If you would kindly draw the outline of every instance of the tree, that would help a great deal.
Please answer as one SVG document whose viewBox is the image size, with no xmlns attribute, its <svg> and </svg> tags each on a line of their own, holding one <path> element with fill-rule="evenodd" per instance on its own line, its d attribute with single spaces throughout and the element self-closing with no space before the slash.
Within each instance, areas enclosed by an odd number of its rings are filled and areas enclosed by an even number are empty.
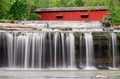
<svg viewBox="0 0 120 79">
<path fill-rule="evenodd" d="M 109 19 L 110 17 L 109 22 L 113 25 L 120 25 L 120 0 L 109 0 L 110 2 L 108 5 L 108 11 L 110 12 Z"/>
<path fill-rule="evenodd" d="M 51 5 L 53 1 L 47 0 L 34 0 L 34 1 L 36 8 L 47 8 L 51 7 Z"/>
<path fill-rule="evenodd" d="M 26 11 L 27 16 L 26 19 L 33 20 L 39 18 L 40 16 L 34 12 L 35 8 L 37 8 L 36 2 L 37 3 L 39 3 L 34 0 L 26 0 L 27 6 L 27 13 Z M 39 0 L 37 0 L 37 1 L 38 1 Z"/>
<path fill-rule="evenodd" d="M 42 8 L 57 7 L 72 7 L 87 6 L 107 6 L 108 10 L 111 14 L 112 15 L 109 15 L 110 20 L 108 21 L 112 24 L 114 25 L 118 24 L 116 25 L 120 24 L 119 21 L 120 23 L 119 19 L 120 15 L 119 11 L 120 13 L 120 0 L 1 0 L 0 3 L 0 19 L 14 19 L 19 20 L 30 19 L 37 18 L 38 16 L 38 15 L 34 13 L 34 10 L 37 8 Z"/>
<path fill-rule="evenodd" d="M 12 6 L 10 10 L 9 15 L 10 17 L 11 15 L 12 19 L 18 20 L 22 20 L 25 19 L 26 15 L 26 9 L 27 11 L 26 7 L 27 8 L 26 2 L 25 4 L 24 0 L 16 0 L 14 4 Z"/>
<path fill-rule="evenodd" d="M 70 0 L 67 4 L 68 7 L 79 7 L 84 5 L 83 1 L 81 0 Z"/>
<path fill-rule="evenodd" d="M 0 19 L 4 19 L 7 18 L 9 10 L 13 2 L 13 0 L 0 0 Z"/>
<path fill-rule="evenodd" d="M 25 20 L 31 18 L 33 18 L 37 16 L 38 15 L 34 13 L 35 5 L 33 0 L 16 0 L 12 6 L 9 12 L 9 15 L 11 19 L 18 20 Z"/>
<path fill-rule="evenodd" d="M 75 4 L 78 6 L 84 6 L 84 4 L 83 0 L 75 0 Z"/>
<path fill-rule="evenodd" d="M 84 4 L 84 6 L 106 6 L 107 2 L 108 4 L 110 0 L 83 0 Z"/>
<path fill-rule="evenodd" d="M 53 7 L 68 7 L 68 2 L 69 4 L 70 0 L 53 0 Z"/>
<path fill-rule="evenodd" d="M 112 14 L 110 16 L 110 20 L 109 20 L 112 25 L 120 25 L 120 7 L 116 7 L 114 10 L 113 12 L 112 10 Z"/>
</svg>

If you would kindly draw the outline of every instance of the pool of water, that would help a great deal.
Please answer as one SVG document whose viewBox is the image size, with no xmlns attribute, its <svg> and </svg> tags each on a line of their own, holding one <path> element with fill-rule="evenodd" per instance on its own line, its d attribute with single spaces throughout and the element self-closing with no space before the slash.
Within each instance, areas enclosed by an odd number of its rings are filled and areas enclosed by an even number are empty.
<svg viewBox="0 0 120 79">
<path fill-rule="evenodd" d="M 120 79 L 120 71 L 118 70 L 93 70 L 95 71 L 91 70 L 0 70 L 0 79 Z M 106 78 L 97 78 L 98 75 L 103 76 Z"/>
</svg>

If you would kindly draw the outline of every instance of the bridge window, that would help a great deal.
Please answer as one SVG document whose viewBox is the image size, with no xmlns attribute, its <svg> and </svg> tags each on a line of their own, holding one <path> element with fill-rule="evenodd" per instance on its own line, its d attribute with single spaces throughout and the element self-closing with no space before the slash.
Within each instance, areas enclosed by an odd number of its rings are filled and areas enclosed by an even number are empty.
<svg viewBox="0 0 120 79">
<path fill-rule="evenodd" d="M 63 15 L 56 15 L 57 20 L 58 19 L 62 19 L 63 17 Z"/>
<path fill-rule="evenodd" d="M 80 14 L 80 17 L 83 18 L 88 18 L 90 16 L 87 14 Z"/>
</svg>

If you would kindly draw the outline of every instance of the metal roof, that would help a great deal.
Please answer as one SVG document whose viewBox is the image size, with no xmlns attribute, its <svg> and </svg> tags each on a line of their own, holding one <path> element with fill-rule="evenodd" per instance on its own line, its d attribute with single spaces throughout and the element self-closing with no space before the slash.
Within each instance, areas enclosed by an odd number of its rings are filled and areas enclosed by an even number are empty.
<svg viewBox="0 0 120 79">
<path fill-rule="evenodd" d="M 86 11 L 93 10 L 91 11 L 98 10 L 104 10 L 108 9 L 104 6 L 92 6 L 90 7 L 68 7 L 54 8 L 40 8 L 35 10 L 35 12 L 50 12 L 63 11 Z"/>
</svg>

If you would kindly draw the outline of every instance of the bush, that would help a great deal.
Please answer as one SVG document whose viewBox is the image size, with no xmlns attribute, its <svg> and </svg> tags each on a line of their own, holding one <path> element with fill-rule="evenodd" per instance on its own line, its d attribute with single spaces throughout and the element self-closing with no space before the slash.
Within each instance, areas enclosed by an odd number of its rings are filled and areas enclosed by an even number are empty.
<svg viewBox="0 0 120 79">
<path fill-rule="evenodd" d="M 35 20 L 41 17 L 41 16 L 35 13 L 30 13 L 28 19 L 31 20 Z"/>
<path fill-rule="evenodd" d="M 11 20 L 1 19 L 0 20 L 1 23 L 5 23 L 12 22 Z"/>
<path fill-rule="evenodd" d="M 120 25 L 120 7 L 117 7 L 110 11 L 111 13 L 109 22 L 113 25 Z"/>
</svg>

